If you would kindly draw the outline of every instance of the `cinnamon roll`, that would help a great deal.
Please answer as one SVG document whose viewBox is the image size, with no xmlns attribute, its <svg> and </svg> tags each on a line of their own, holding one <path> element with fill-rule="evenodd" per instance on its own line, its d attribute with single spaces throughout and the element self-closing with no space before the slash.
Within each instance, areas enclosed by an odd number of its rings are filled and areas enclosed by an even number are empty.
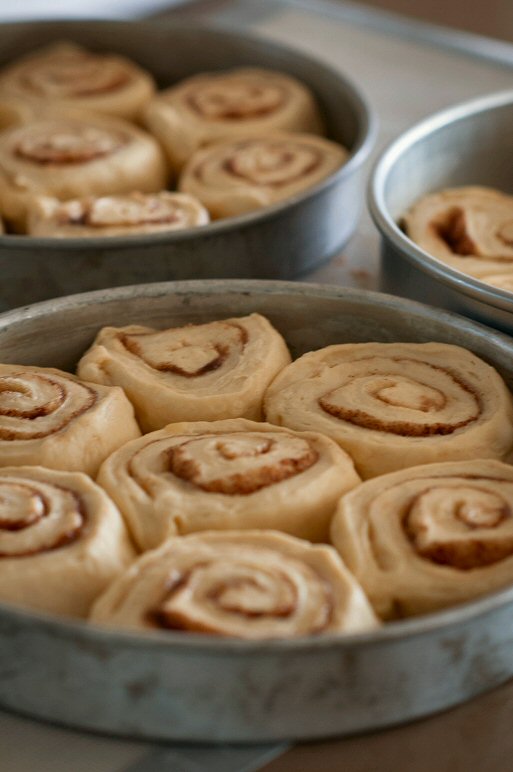
<svg viewBox="0 0 513 772">
<path fill-rule="evenodd" d="M 135 558 L 135 553 L 119 512 L 104 492 L 84 474 L 52 470 L 37 466 L 0 468 L 0 600 L 41 611 L 80 617 L 86 617 L 93 602 L 119 573 L 125 570 Z"/>
<path fill-rule="evenodd" d="M 491 591 L 513 584 L 513 466 L 493 460 L 471 460 L 414 467 L 368 481 L 342 499 L 332 524 L 332 540 L 346 564 L 363 587 L 377 613 L 386 619 L 425 613 L 466 601 Z"/>
<path fill-rule="evenodd" d="M 272 528 L 314 541 L 327 540 L 330 521 L 340 497 L 360 482 L 351 459 L 330 438 L 311 432 L 296 432 L 242 419 L 209 422 L 177 423 L 124 445 L 103 463 L 97 480 L 115 502 L 126 519 L 134 539 L 142 550 L 154 548 L 170 536 L 206 530 Z"/>
<path fill-rule="evenodd" d="M 0 368 L 0 467 L 14 465 L 37 465 L 71 471 L 81 471 L 94 476 L 103 460 L 124 443 L 141 436 L 131 405 L 121 389 L 86 383 L 67 373 L 55 369 L 2 364 Z"/>
<path fill-rule="evenodd" d="M 311 91 L 296 79 L 279 72 L 255 68 L 241 68 L 229 71 L 196 75 L 158 94 L 146 107 L 143 119 L 147 127 L 161 142 L 173 168 L 180 170 L 191 156 L 205 145 L 227 140 L 235 140 L 257 134 L 265 135 L 275 130 L 321 134 L 323 127 L 318 107 Z"/>
<path fill-rule="evenodd" d="M 404 230 L 411 239 L 432 256 L 465 273 L 484 280 L 487 274 L 513 272 L 513 197 L 492 189 L 481 187 L 463 187 L 445 190 L 425 196 L 412 207 L 403 218 Z"/>
<path fill-rule="evenodd" d="M 54 198 L 40 197 L 35 199 L 30 209 L 27 230 L 29 234 L 35 236 L 64 238 L 117 236 L 180 230 L 206 224 L 209 220 L 208 211 L 193 197 L 188 195 L 163 191 L 155 194 L 130 193 L 125 195 L 92 197 L 61 202 Z"/>
<path fill-rule="evenodd" d="M 193 155 L 185 167 L 179 181 L 179 190 L 196 196 L 206 206 L 213 218 L 219 218 L 240 215 L 287 199 L 314 186 L 340 168 L 348 158 L 347 151 L 339 145 L 323 138 L 302 134 L 293 134 L 280 132 L 216 144 L 199 151 Z"/>
<path fill-rule="evenodd" d="M 367 478 L 415 465 L 439 461 L 471 459 L 478 457 L 503 459 L 513 446 L 513 398 L 497 372 L 470 352 L 460 347 L 438 343 L 363 343 L 335 345 L 304 355 L 280 373 L 270 387 L 265 398 L 265 415 L 269 422 L 300 430 L 314 430 L 327 434 L 351 454 L 361 477 Z"/>
<path fill-rule="evenodd" d="M 139 423 L 145 432 L 159 429 L 172 422 L 243 417 L 260 420 L 263 393 L 275 375 L 290 362 L 290 355 L 282 337 L 265 318 L 256 313 L 244 317 L 162 330 L 133 325 L 121 328 L 108 327 L 101 330 L 92 346 L 79 362 L 78 373 L 81 378 L 92 382 L 122 386 L 134 406 Z"/>
<path fill-rule="evenodd" d="M 341 632 L 357 632 L 376 628 L 379 624 L 365 596 L 332 547 L 312 545 L 305 541 L 273 531 L 229 531 L 221 533 L 209 532 L 169 540 L 160 548 L 144 555 L 113 583 L 94 605 L 90 618 L 93 622 L 115 627 L 179 631 L 252 639 L 280 638 Z"/>
<path fill-rule="evenodd" d="M 155 90 L 153 79 L 148 73 L 126 58 L 117 55 L 92 52 L 71 42 L 61 42 L 38 50 L 15 61 L 0 72 L 0 100 L 3 95 L 21 99 L 36 109 L 41 106 L 54 105 L 64 107 L 79 108 L 132 120 L 136 119 L 144 106 L 152 96 Z"/>
<path fill-rule="evenodd" d="M 9 96 L 0 92 L 0 131 L 13 127 L 19 126 L 38 119 L 38 112 L 33 105 L 29 104 L 24 100 Z"/>
<path fill-rule="evenodd" d="M 489 275 L 489 274 L 480 277 L 481 281 L 482 281 L 490 285 L 509 292 L 513 292 L 513 269 L 510 273 L 493 274 Z"/>
<path fill-rule="evenodd" d="M 166 164 L 161 151 L 154 139 L 141 130 L 122 120 L 76 112 L 58 112 L 29 124 L 6 130 L 0 134 L 0 208 L 6 219 L 15 230 L 23 232 L 30 203 L 36 196 L 49 195 L 61 199 L 123 193 L 139 190 L 144 193 L 165 189 L 167 178 Z"/>
</svg>

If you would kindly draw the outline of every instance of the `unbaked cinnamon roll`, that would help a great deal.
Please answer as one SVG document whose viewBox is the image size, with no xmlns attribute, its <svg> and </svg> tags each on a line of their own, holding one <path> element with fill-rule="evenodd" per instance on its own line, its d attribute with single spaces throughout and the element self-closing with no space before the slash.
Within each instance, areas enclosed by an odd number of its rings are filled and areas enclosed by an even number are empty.
<svg viewBox="0 0 513 772">
<path fill-rule="evenodd" d="M 179 171 L 194 153 L 205 145 L 226 140 L 234 140 L 257 134 L 265 135 L 275 130 L 322 134 L 322 120 L 315 100 L 309 89 L 293 77 L 274 71 L 255 68 L 242 68 L 224 72 L 203 74 L 189 78 L 175 86 L 157 94 L 144 110 L 144 121 L 147 127 L 161 142 L 172 166 Z"/>
<path fill-rule="evenodd" d="M 214 219 L 239 215 L 279 202 L 314 186 L 340 168 L 348 158 L 347 150 L 324 138 L 301 134 L 276 133 L 213 145 L 195 153 L 185 167 L 179 181 L 179 190 L 196 196 L 206 207 Z"/>
<path fill-rule="evenodd" d="M 441 343 L 365 343 L 335 345 L 304 355 L 280 373 L 271 385 L 265 397 L 265 416 L 270 422 L 300 430 L 315 430 L 330 436 L 351 455 L 361 476 L 367 478 L 415 465 L 446 460 L 472 459 L 477 457 L 503 459 L 513 445 L 513 399 L 501 377 L 494 369 L 465 349 Z"/>
<path fill-rule="evenodd" d="M 355 632 L 374 629 L 379 625 L 365 596 L 332 547 L 312 545 L 305 541 L 273 531 L 228 531 L 221 533 L 208 532 L 169 540 L 160 548 L 144 555 L 110 586 L 93 607 L 91 621 L 115 627 L 192 632 L 251 639 L 280 638 L 341 632 Z"/>
<path fill-rule="evenodd" d="M 488 274 L 513 272 L 513 197 L 492 189 L 481 187 L 463 187 L 446 190 L 426 196 L 416 203 L 404 216 L 403 223 L 407 235 L 424 250 L 452 267 L 477 278 L 483 278 Z"/>
<path fill-rule="evenodd" d="M 4 95 L 21 99 L 36 109 L 41 106 L 55 105 L 63 107 L 79 108 L 132 120 L 136 119 L 144 106 L 152 96 L 155 90 L 153 79 L 149 74 L 128 59 L 117 55 L 92 52 L 73 43 L 61 42 L 38 50 L 17 60 L 0 72 L 0 98 Z"/>
<path fill-rule="evenodd" d="M 93 602 L 119 573 L 125 570 L 136 556 L 120 514 L 104 492 L 84 474 L 58 471 L 36 466 L 0 468 L 0 600 L 41 611 L 80 617 L 86 617 Z"/>
<path fill-rule="evenodd" d="M 265 318 L 256 313 L 249 316 L 162 330 L 133 325 L 121 328 L 108 327 L 101 330 L 92 346 L 79 362 L 78 373 L 82 379 L 99 383 L 122 386 L 134 406 L 139 423 L 145 432 L 159 429 L 172 422 L 243 417 L 260 420 L 263 394 L 274 376 L 290 362 L 290 355 L 282 337 Z"/>
<path fill-rule="evenodd" d="M 0 92 L 0 131 L 13 127 L 18 126 L 37 120 L 39 116 L 36 108 L 24 100 L 9 96 Z"/>
<path fill-rule="evenodd" d="M 209 220 L 208 211 L 193 197 L 188 195 L 164 191 L 156 194 L 129 193 L 125 195 L 93 197 L 62 202 L 54 198 L 40 197 L 35 199 L 29 210 L 27 233 L 34 236 L 64 238 L 118 236 L 181 230 L 206 224 Z"/>
<path fill-rule="evenodd" d="M 206 530 L 271 528 L 314 541 L 327 541 L 330 521 L 340 497 L 360 482 L 351 459 L 329 438 L 310 432 L 297 432 L 243 419 L 209 422 L 177 423 L 126 444 L 105 461 L 99 472 L 98 481 L 120 508 L 136 542 L 142 550 L 154 548 L 170 536 Z"/>
<path fill-rule="evenodd" d="M 0 209 L 13 228 L 22 232 L 25 228 L 27 210 L 35 196 L 48 195 L 61 199 L 123 193 L 139 190 L 144 193 L 159 191 L 166 187 L 167 175 L 166 165 L 161 151 L 154 139 L 141 130 L 122 120 L 76 112 L 70 113 L 61 112 L 26 125 L 6 130 L 0 134 Z"/>
<path fill-rule="evenodd" d="M 480 277 L 482 281 L 490 285 L 509 292 L 513 292 L 513 269 L 510 273 L 492 274 L 488 274 Z"/>
<path fill-rule="evenodd" d="M 103 460 L 124 443 L 141 435 L 135 419 L 132 406 L 121 389 L 83 382 L 72 375 L 55 369 L 2 364 L 0 368 L 0 467 L 14 465 L 37 465 L 71 471 L 81 471 L 94 476 Z"/>
<path fill-rule="evenodd" d="M 386 619 L 425 613 L 466 601 L 491 591 L 513 584 L 513 466 L 492 460 L 473 460 L 415 467 L 368 481 L 342 499 L 332 525 L 332 540 L 346 564 L 361 584 L 378 614 Z"/>
</svg>

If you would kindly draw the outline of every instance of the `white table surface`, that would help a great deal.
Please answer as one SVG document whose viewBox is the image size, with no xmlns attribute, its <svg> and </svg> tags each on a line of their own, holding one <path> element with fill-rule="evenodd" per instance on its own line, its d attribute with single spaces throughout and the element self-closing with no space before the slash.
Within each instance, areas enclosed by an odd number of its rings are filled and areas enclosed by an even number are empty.
<svg viewBox="0 0 513 772">
<path fill-rule="evenodd" d="M 374 157 L 398 133 L 425 116 L 448 105 L 490 92 L 513 87 L 513 46 L 457 34 L 416 23 L 400 23 L 389 15 L 376 12 L 364 12 L 355 5 L 320 0 L 316 2 L 255 0 L 251 2 L 199 2 L 196 12 L 185 6 L 187 15 L 225 26 L 242 27 L 276 41 L 295 46 L 342 70 L 361 86 L 377 113 L 381 126 Z M 67 730 L 0 712 L 0 772 L 253 772 L 284 752 L 287 746 L 218 749 L 165 745 L 155 746 Z M 376 287 L 378 267 L 378 238 L 368 216 L 364 214 L 356 234 L 342 254 L 306 278 L 313 280 L 370 288 Z M 101 3 L 88 0 L 93 16 L 101 5 L 102 15 L 113 17 L 122 13 L 138 15 L 162 9 L 167 0 L 105 0 Z M 6 0 L 0 0 L 0 18 L 19 18 L 38 4 L 36 0 L 6 9 Z M 66 3 L 66 11 L 83 13 L 83 2 Z M 185 11 L 179 8 L 162 16 L 162 24 Z M 51 3 L 56 15 L 62 15 L 64 3 Z M 49 6 L 48 0 L 39 0 L 39 6 Z M 353 772 L 346 762 L 343 772 Z M 481 772 L 497 772 L 489 766 Z"/>
</svg>

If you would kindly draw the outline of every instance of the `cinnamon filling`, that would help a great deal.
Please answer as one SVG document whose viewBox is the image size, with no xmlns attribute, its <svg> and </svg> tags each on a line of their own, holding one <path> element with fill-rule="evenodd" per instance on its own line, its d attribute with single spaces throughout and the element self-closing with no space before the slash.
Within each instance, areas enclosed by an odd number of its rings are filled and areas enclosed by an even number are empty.
<svg viewBox="0 0 513 772">
<path fill-rule="evenodd" d="M 202 87 L 197 87 L 188 94 L 186 98 L 187 104 L 192 110 L 206 119 L 234 121 L 248 120 L 266 116 L 282 108 L 286 101 L 286 93 L 284 89 L 275 86 L 243 83 L 225 83 L 223 88 L 215 84 Z"/>
<path fill-rule="evenodd" d="M 385 379 L 383 383 L 379 384 L 371 393 L 374 398 L 392 407 L 404 407 L 426 413 L 435 412 L 442 409 L 446 406 L 447 400 L 443 393 L 438 390 L 423 383 L 417 383 L 406 378 L 401 381 L 389 380 Z"/>
<path fill-rule="evenodd" d="M 254 577 L 242 577 L 221 581 L 210 590 L 207 595 L 208 600 L 219 606 L 223 612 L 238 614 L 251 618 L 257 618 L 266 616 L 281 617 L 287 617 L 294 613 L 298 601 L 296 589 L 284 574 L 280 575 L 280 583 L 288 589 L 286 598 L 275 602 L 266 595 L 266 588 Z M 249 594 L 251 602 L 244 602 L 243 593 Z"/>
<path fill-rule="evenodd" d="M 143 346 L 132 336 L 121 334 L 120 339 L 127 350 L 140 358 L 156 370 L 163 372 L 171 372 L 188 378 L 200 376 L 218 369 L 225 361 L 229 353 L 227 349 L 221 345 L 205 346 L 185 346 L 168 353 L 167 359 L 157 362 L 148 360 L 144 354 Z"/>
<path fill-rule="evenodd" d="M 173 576 L 170 580 L 160 603 L 146 614 L 146 621 L 151 626 L 171 630 L 180 630 L 218 635 L 233 635 L 224 627 L 234 621 L 241 623 L 268 619 L 270 625 L 279 620 L 286 620 L 301 614 L 301 593 L 293 580 L 284 572 L 261 567 L 257 568 L 243 561 L 228 561 L 226 567 L 226 578 L 219 578 L 219 563 L 207 561 L 199 562 L 188 570 Z M 333 611 L 333 600 L 331 590 L 317 573 L 312 570 L 312 580 L 322 586 L 323 603 L 321 608 L 316 608 L 316 618 L 309 633 L 319 633 L 331 623 Z"/>
<path fill-rule="evenodd" d="M 32 525 L 48 514 L 48 503 L 38 490 L 23 483 L 12 483 L 9 485 L 11 496 L 6 495 L 4 487 L 0 481 L 0 530 L 11 531 L 17 531 L 22 530 Z M 21 506 L 13 507 L 13 498 L 17 499 Z"/>
<path fill-rule="evenodd" d="M 23 87 L 37 95 L 54 98 L 85 97 L 109 93 L 117 90 L 127 85 L 131 78 L 127 72 L 119 65 L 85 54 L 73 54 L 61 55 L 61 56 L 46 64 L 38 65 L 36 70 L 30 69 L 21 76 L 20 80 Z"/>
<path fill-rule="evenodd" d="M 495 540 L 482 540 L 469 538 L 466 542 L 452 541 L 434 543 L 428 548 L 416 550 L 420 556 L 440 565 L 447 565 L 460 570 L 470 570 L 494 564 L 508 557 L 513 555 L 513 536 Z M 407 530 L 409 537 L 412 540 Z"/>
<path fill-rule="evenodd" d="M 22 373 L 15 373 L 8 376 L 0 376 L 0 415 L 20 418 L 33 419 L 51 414 L 61 406 L 66 397 L 65 390 L 61 384 L 49 378 L 43 379 L 36 375 L 31 377 L 41 380 L 45 386 L 50 385 L 54 395 L 49 397 L 43 404 L 32 404 L 26 409 L 16 404 L 20 397 L 25 401 L 31 401 L 32 392 L 23 381 L 15 380 L 24 377 Z"/>
<path fill-rule="evenodd" d="M 44 483 L 41 490 L 34 486 L 23 481 L 0 479 L 0 558 L 23 558 L 58 549 L 74 542 L 79 537 L 85 526 L 86 516 L 82 500 L 74 491 L 55 484 Z M 44 522 L 54 519 L 51 528 L 46 527 Z"/>
<path fill-rule="evenodd" d="M 279 187 L 292 184 L 314 173 L 322 165 L 322 155 L 318 149 L 298 143 L 248 141 L 239 144 L 233 155 L 222 162 L 222 169 L 228 174 L 244 180 L 252 184 L 263 185 L 271 187 Z M 197 170 L 201 175 L 201 166 Z"/>
<path fill-rule="evenodd" d="M 442 486 L 424 490 L 410 502 L 403 517 L 403 529 L 418 555 L 437 564 L 450 566 L 460 570 L 470 570 L 494 564 L 513 555 L 513 533 L 501 527 L 511 523 L 512 512 L 508 503 L 495 491 L 463 484 L 460 488 Z"/>
<path fill-rule="evenodd" d="M 205 336 L 201 336 L 201 325 L 193 325 L 176 330 L 146 333 L 118 333 L 118 339 L 125 348 L 155 370 L 172 373 L 187 378 L 198 377 L 219 369 L 238 348 L 242 350 L 247 341 L 247 331 L 235 324 L 222 322 L 215 322 L 205 326 Z M 216 341 L 216 337 L 224 340 Z"/>
<path fill-rule="evenodd" d="M 58 381 L 52 377 L 36 373 L 26 373 L 20 372 L 0 377 L 0 440 L 7 441 L 40 439 L 57 432 L 67 426 L 70 421 L 86 412 L 94 406 L 98 399 L 97 392 L 85 384 L 70 381 L 68 385 L 64 379 Z M 59 413 L 70 399 L 69 389 L 74 389 L 76 407 L 67 412 L 65 417 L 60 417 Z M 44 419 L 55 417 L 50 428 L 38 429 L 45 426 Z M 27 422 L 34 422 L 32 426 Z"/>
<path fill-rule="evenodd" d="M 453 253 L 462 256 L 475 255 L 479 254 L 478 247 L 476 243 L 469 234 L 467 224 L 467 216 L 464 209 L 457 207 L 450 209 L 443 221 L 433 223 L 433 228 Z"/>
<path fill-rule="evenodd" d="M 208 492 L 230 495 L 248 495 L 268 486 L 290 478 L 307 470 L 318 460 L 318 454 L 306 441 L 296 438 L 291 442 L 288 438 L 283 441 L 283 447 L 279 439 L 271 439 L 258 434 L 252 435 L 236 434 L 232 436 L 221 437 L 213 435 L 189 440 L 169 449 L 168 454 L 169 471 L 176 476 Z"/>
<path fill-rule="evenodd" d="M 190 210 L 176 203 L 164 202 L 157 196 L 134 193 L 129 196 L 106 197 L 68 202 L 63 203 L 57 213 L 56 218 L 60 225 L 70 224 L 98 228 L 121 227 L 174 224 L 186 225 L 193 222 Z"/>
<path fill-rule="evenodd" d="M 36 130 L 31 133 L 27 129 L 23 129 L 23 134 L 14 146 L 15 155 L 25 160 L 42 165 L 65 165 L 85 163 L 110 155 L 123 147 L 127 143 L 127 138 L 119 132 L 108 131 L 91 126 L 56 124 L 46 129 Z"/>
<path fill-rule="evenodd" d="M 318 403 L 322 410 L 335 418 L 369 430 L 380 431 L 402 436 L 423 437 L 439 435 L 448 435 L 478 419 L 481 412 L 481 402 L 474 390 L 448 369 L 421 362 L 422 367 L 442 373 L 469 396 L 473 407 L 469 407 L 467 416 L 457 421 L 436 421 L 430 416 L 444 409 L 447 404 L 447 398 L 440 390 L 420 381 L 390 373 L 369 370 L 369 375 L 349 378 L 347 383 L 319 398 Z M 403 420 L 394 418 L 392 411 L 396 408 L 405 409 L 423 414 L 427 417 L 417 420 Z M 364 404 L 369 401 L 378 403 L 375 413 L 367 408 L 353 406 L 359 401 Z M 416 360 L 391 358 L 392 362 L 414 363 Z M 380 415 L 382 407 L 391 409 L 392 416 Z M 364 384 L 359 391 L 358 380 Z"/>
</svg>

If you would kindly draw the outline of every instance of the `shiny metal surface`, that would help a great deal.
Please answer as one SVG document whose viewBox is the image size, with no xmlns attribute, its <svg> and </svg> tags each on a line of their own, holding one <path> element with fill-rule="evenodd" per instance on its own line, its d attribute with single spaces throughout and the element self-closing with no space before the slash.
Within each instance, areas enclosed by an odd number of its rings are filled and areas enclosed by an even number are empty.
<svg viewBox="0 0 513 772">
<path fill-rule="evenodd" d="M 513 672 L 513 587 L 442 613 L 389 624 L 373 634 L 305 638 L 287 641 L 251 642 L 178 633 L 126 634 L 0 606 L 0 705 L 26 714 L 78 727 L 127 736 L 178 740 L 247 742 L 327 737 L 392 725 L 453 705 L 506 680 Z M 101 325 L 137 322 L 156 326 L 207 320 L 258 311 L 268 316 L 286 338 L 295 354 L 336 342 L 377 340 L 438 341 L 464 345 L 496 366 L 513 387 L 513 341 L 465 319 L 398 298 L 339 287 L 281 282 L 214 281 L 159 284 L 111 290 L 67 298 L 12 311 L 0 316 L 0 361 L 72 367 Z"/>
<path fill-rule="evenodd" d="M 354 86 L 335 71 L 301 53 L 259 38 L 202 26 L 185 26 L 167 22 L 76 22 L 0 24 L 0 65 L 22 54 L 55 40 L 70 39 L 93 49 L 119 52 L 132 58 L 153 73 L 162 88 L 194 73 L 247 65 L 255 65 L 278 69 L 296 76 L 313 89 L 322 107 L 330 137 L 348 146 L 352 154 L 348 163 L 336 173 L 310 190 L 264 210 L 180 232 L 126 237 L 83 239 L 30 238 L 17 236 L 0 236 L 0 310 L 70 293 L 143 282 L 197 278 L 290 278 L 312 269 L 339 250 L 353 232 L 362 206 L 362 166 L 374 141 L 375 125 L 365 101 Z"/>
<path fill-rule="evenodd" d="M 416 125 L 392 143 L 382 155 L 374 168 L 369 185 L 368 200 L 371 214 L 382 236 L 382 256 L 381 287 L 385 291 L 411 297 L 453 310 L 513 334 L 513 294 L 485 284 L 452 268 L 433 258 L 417 246 L 402 232 L 397 223 L 404 212 L 423 195 L 443 188 L 466 185 L 484 185 L 513 193 L 513 178 L 511 172 L 511 159 L 513 155 L 513 90 L 477 99 L 441 112 Z"/>
</svg>

